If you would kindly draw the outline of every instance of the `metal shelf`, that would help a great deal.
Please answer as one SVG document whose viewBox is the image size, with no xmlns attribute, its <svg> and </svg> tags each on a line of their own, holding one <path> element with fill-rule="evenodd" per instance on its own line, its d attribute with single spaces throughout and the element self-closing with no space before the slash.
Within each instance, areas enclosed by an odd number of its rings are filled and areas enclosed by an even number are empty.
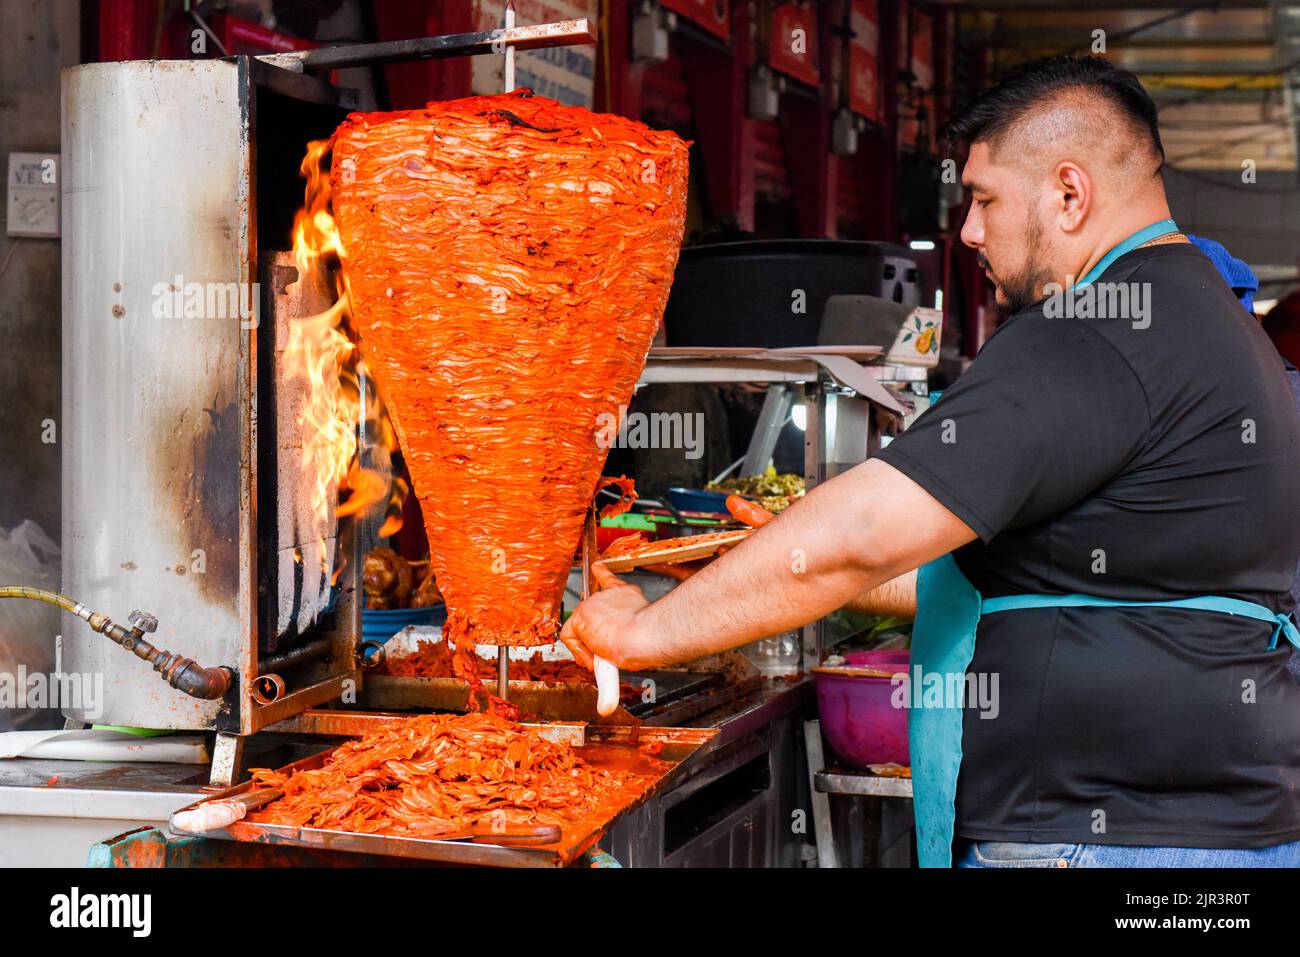
<svg viewBox="0 0 1300 957">
<path fill-rule="evenodd" d="M 865 772 L 838 770 L 822 770 L 814 774 L 814 789 L 820 793 L 886 798 L 900 798 L 911 799 L 913 795 L 913 787 L 911 778 L 884 777 Z"/>
</svg>

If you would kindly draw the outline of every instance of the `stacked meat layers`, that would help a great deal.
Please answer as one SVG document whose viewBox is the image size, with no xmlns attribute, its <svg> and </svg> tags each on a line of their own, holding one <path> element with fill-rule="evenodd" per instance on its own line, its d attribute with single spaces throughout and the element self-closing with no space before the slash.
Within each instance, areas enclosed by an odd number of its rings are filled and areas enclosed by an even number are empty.
<svg viewBox="0 0 1300 957">
<path fill-rule="evenodd" d="M 664 308 L 681 241 L 686 208 L 687 144 L 678 137 L 617 116 L 598 115 L 523 92 L 431 104 L 421 111 L 352 115 L 334 135 L 331 179 L 334 210 L 345 252 L 344 265 L 364 354 L 392 412 L 431 546 L 432 569 L 449 609 L 446 633 L 464 651 L 474 644 L 533 645 L 554 641 L 565 580 L 612 436 L 608 426 L 631 395 Z M 463 676 L 477 685 L 477 669 L 467 665 Z"/>
</svg>

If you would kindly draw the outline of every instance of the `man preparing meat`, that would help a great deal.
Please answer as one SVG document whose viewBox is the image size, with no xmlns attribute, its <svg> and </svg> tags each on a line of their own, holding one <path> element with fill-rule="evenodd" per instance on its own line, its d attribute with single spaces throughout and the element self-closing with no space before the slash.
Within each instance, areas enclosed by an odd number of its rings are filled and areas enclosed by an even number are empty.
<svg viewBox="0 0 1300 957">
<path fill-rule="evenodd" d="M 1154 106 L 1136 79 L 1099 59 L 1058 58 L 1035 64 L 983 94 L 949 128 L 970 149 L 962 177 L 973 198 L 961 239 L 975 249 L 1009 317 L 941 401 L 874 458 L 831 480 L 657 603 L 602 571 L 602 590 L 577 608 L 562 636 L 584 664 L 595 654 L 634 670 L 679 662 L 795 628 L 847 604 L 890 613 L 914 612 L 913 675 L 997 675 L 999 698 L 992 720 L 960 701 L 909 713 L 919 857 L 923 865 L 1014 866 L 1300 866 L 1300 687 L 1286 670 L 1290 643 L 1300 645 L 1289 592 L 1300 552 L 1300 421 L 1273 345 L 1170 217 L 1160 174 L 1163 159 Z"/>
</svg>

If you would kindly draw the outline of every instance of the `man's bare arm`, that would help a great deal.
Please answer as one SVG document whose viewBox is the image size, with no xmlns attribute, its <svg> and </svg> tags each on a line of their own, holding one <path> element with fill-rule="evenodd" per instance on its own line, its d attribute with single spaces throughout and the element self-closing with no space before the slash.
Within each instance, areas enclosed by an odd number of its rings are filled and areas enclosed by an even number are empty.
<svg viewBox="0 0 1300 957">
<path fill-rule="evenodd" d="M 972 530 L 912 480 L 880 460 L 870 460 L 816 488 L 772 522 L 653 604 L 647 604 L 638 589 L 602 574 L 603 590 L 582 604 L 566 624 L 562 637 L 580 660 L 589 661 L 593 652 L 626 668 L 644 668 L 688 660 L 802 626 L 976 538 Z"/>
<path fill-rule="evenodd" d="M 845 607 L 851 610 L 866 613 L 910 620 L 915 617 L 917 605 L 916 590 L 918 572 L 914 569 L 860 595 L 849 602 Z"/>
</svg>

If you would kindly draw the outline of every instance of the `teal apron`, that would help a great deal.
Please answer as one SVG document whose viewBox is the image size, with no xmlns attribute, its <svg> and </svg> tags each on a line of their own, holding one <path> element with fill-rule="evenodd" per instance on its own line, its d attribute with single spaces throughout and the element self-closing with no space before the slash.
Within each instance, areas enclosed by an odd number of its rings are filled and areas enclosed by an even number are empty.
<svg viewBox="0 0 1300 957">
<path fill-rule="evenodd" d="M 1198 610 L 1251 618 L 1274 625 L 1267 650 L 1274 650 L 1282 633 L 1294 647 L 1300 648 L 1300 632 L 1289 615 L 1279 615 L 1261 604 L 1223 597 L 1208 596 L 1168 601 L 1121 601 L 1085 595 L 1018 595 L 985 599 L 964 576 L 950 553 L 919 568 L 917 587 L 917 611 L 912 634 L 911 679 L 922 676 L 922 688 L 909 688 L 909 742 L 912 770 L 915 824 L 919 862 L 922 867 L 950 867 L 954 834 L 956 789 L 962 758 L 963 707 L 961 698 L 940 695 L 940 703 L 927 704 L 926 688 L 941 680 L 943 689 L 964 689 L 966 672 L 973 656 L 980 616 L 1028 608 L 1080 607 L 1161 607 Z M 1173 220 L 1164 220 L 1138 232 L 1110 251 L 1075 288 L 1092 283 L 1113 260 L 1151 239 L 1177 230 Z"/>
</svg>

